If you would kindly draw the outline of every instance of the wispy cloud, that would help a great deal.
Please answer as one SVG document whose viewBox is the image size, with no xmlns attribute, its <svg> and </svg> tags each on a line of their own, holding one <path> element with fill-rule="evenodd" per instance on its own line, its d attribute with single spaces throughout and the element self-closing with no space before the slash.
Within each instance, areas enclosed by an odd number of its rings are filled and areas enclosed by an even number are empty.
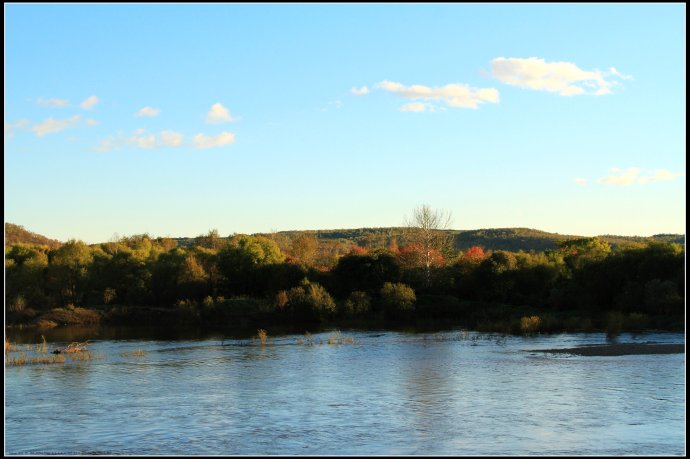
<svg viewBox="0 0 690 459">
<path fill-rule="evenodd" d="M 160 135 L 162 145 L 169 147 L 178 147 L 182 145 L 184 136 L 180 133 L 172 131 L 167 130 L 161 132 Z"/>
<path fill-rule="evenodd" d="M 217 124 L 236 121 L 236 118 L 231 116 L 228 109 L 220 103 L 214 103 L 207 114 L 206 121 L 211 124 Z"/>
<path fill-rule="evenodd" d="M 136 117 L 155 117 L 160 113 L 160 109 L 147 106 L 146 106 L 137 111 L 134 115 Z"/>
<path fill-rule="evenodd" d="M 93 119 L 86 119 L 85 122 L 88 126 L 94 126 L 99 124 L 99 122 L 97 120 Z"/>
<path fill-rule="evenodd" d="M 135 135 L 127 139 L 127 144 L 132 145 L 138 148 L 144 149 L 148 149 L 156 147 L 156 138 L 155 134 L 149 134 L 138 130 Z"/>
<path fill-rule="evenodd" d="M 93 108 L 95 105 L 99 103 L 99 101 L 98 97 L 94 96 L 90 96 L 82 102 L 81 101 L 80 107 L 85 110 L 89 110 Z"/>
<path fill-rule="evenodd" d="M 399 83 L 386 80 L 376 84 L 375 87 L 381 89 L 391 92 L 406 99 L 432 101 L 441 101 L 450 107 L 455 108 L 467 108 L 476 109 L 481 103 L 499 103 L 499 92 L 493 88 L 473 88 L 464 84 L 449 84 L 442 87 L 430 87 L 416 84 L 409 86 L 405 86 Z M 418 110 L 405 110 L 408 111 L 420 111 Z"/>
<path fill-rule="evenodd" d="M 355 87 L 351 88 L 351 93 L 354 95 L 359 96 L 363 96 L 369 94 L 370 92 L 367 86 L 363 86 L 359 88 Z"/>
<path fill-rule="evenodd" d="M 143 127 L 135 130 L 131 136 L 125 136 L 121 134 L 109 137 L 100 141 L 99 145 L 95 150 L 99 152 L 108 152 L 117 148 L 132 147 L 143 149 L 163 148 L 164 147 L 175 148 L 183 145 L 184 138 L 183 134 L 169 130 L 162 131 L 158 134 L 147 132 Z"/>
<path fill-rule="evenodd" d="M 599 183 L 617 186 L 626 186 L 638 184 L 642 185 L 662 181 L 672 181 L 679 177 L 685 176 L 685 173 L 675 173 L 665 169 L 658 169 L 646 174 L 641 175 L 641 169 L 636 167 L 631 167 L 626 170 L 622 170 L 618 168 L 610 168 L 611 174 L 599 179 Z"/>
<path fill-rule="evenodd" d="M 80 115 L 76 115 L 70 118 L 58 120 L 51 118 L 44 121 L 33 126 L 31 129 L 38 137 L 42 137 L 47 134 L 59 132 L 65 129 L 76 126 L 80 120 Z"/>
<path fill-rule="evenodd" d="M 216 136 L 207 136 L 201 133 L 194 136 L 193 142 L 195 148 L 208 148 L 219 147 L 227 145 L 234 143 L 235 139 L 235 134 L 228 132 L 223 132 Z"/>
<path fill-rule="evenodd" d="M 36 103 L 41 106 L 52 107 L 64 107 L 68 105 L 69 104 L 69 100 L 65 99 L 55 99 L 57 98 L 45 99 L 40 98 L 38 99 L 37 99 Z"/>
<path fill-rule="evenodd" d="M 509 58 L 499 57 L 492 60 L 492 73 L 494 77 L 506 84 L 534 90 L 553 92 L 563 96 L 586 95 L 603 95 L 612 93 L 611 88 L 620 83 L 610 78 L 615 77 L 621 79 L 632 79 L 632 77 L 619 73 L 613 66 L 606 72 L 596 70 L 588 71 L 580 69 L 576 64 L 569 62 L 547 62 L 543 59 L 534 57 L 528 58 Z"/>
<path fill-rule="evenodd" d="M 98 147 L 96 147 L 96 151 L 104 153 L 111 151 L 118 146 L 122 142 L 118 142 L 118 140 L 112 137 L 111 137 L 101 140 Z"/>
<path fill-rule="evenodd" d="M 9 140 L 9 139 L 13 138 L 15 130 L 27 128 L 30 123 L 27 119 L 21 119 L 13 123 L 5 123 L 4 128 L 5 140 Z"/>
<path fill-rule="evenodd" d="M 404 105 L 400 107 L 400 111 L 405 112 L 432 112 L 436 111 L 437 107 L 432 104 L 415 102 L 409 103 Z"/>
<path fill-rule="evenodd" d="M 583 178 L 575 178 L 574 180 L 577 185 L 582 186 L 586 186 L 588 182 L 588 180 Z"/>
</svg>

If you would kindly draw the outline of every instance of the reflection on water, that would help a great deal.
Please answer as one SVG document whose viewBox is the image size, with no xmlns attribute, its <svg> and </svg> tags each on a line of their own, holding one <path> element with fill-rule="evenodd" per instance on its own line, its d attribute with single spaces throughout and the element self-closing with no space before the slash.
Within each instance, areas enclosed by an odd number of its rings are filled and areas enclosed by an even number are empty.
<svg viewBox="0 0 690 459">
<path fill-rule="evenodd" d="M 422 333 L 343 331 L 355 344 L 327 345 L 329 332 L 314 333 L 314 346 L 299 344 L 300 335 L 271 336 L 265 347 L 245 336 L 204 336 L 192 331 L 188 336 L 145 338 L 129 330 L 63 330 L 46 335 L 50 348 L 91 338 L 91 350 L 106 357 L 88 362 L 10 367 L 5 370 L 5 453 L 120 454 L 331 454 L 568 455 L 685 454 L 685 355 L 637 355 L 610 357 L 587 357 L 530 353 L 536 350 L 607 342 L 603 334 L 567 334 L 527 338 L 480 335 L 472 332 Z M 683 334 L 649 334 L 636 336 L 622 335 L 618 342 L 683 342 Z M 10 339 L 32 343 L 35 336 L 9 335 Z"/>
</svg>

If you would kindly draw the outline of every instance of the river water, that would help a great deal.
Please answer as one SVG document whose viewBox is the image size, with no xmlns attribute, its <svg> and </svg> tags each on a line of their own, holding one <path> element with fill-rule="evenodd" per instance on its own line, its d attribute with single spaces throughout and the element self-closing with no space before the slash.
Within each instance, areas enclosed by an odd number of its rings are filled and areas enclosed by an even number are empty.
<svg viewBox="0 0 690 459">
<path fill-rule="evenodd" d="M 339 335 L 331 331 L 304 335 L 268 336 L 267 344 L 245 337 L 209 336 L 193 339 L 112 339 L 104 337 L 90 341 L 89 349 L 96 358 L 90 361 L 5 367 L 5 454 L 228 455 L 685 455 L 685 354 L 590 357 L 532 351 L 608 342 L 603 334 L 564 334 L 529 337 L 503 336 L 458 330 L 430 333 L 343 330 Z M 650 333 L 619 336 L 618 342 L 684 343 L 684 334 Z M 49 341 L 48 348 L 64 347 L 69 341 Z"/>
</svg>

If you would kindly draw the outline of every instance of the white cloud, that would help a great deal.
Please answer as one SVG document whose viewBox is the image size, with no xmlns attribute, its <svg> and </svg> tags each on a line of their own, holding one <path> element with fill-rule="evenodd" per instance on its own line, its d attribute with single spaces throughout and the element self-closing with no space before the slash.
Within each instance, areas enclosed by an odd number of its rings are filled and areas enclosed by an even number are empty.
<svg viewBox="0 0 690 459">
<path fill-rule="evenodd" d="M 76 115 L 70 118 L 61 120 L 57 120 L 50 118 L 38 124 L 34 125 L 31 129 L 38 137 L 42 137 L 47 134 L 59 132 L 63 130 L 74 126 L 78 124 L 80 120 L 80 116 Z"/>
<path fill-rule="evenodd" d="M 528 58 L 507 58 L 499 57 L 492 60 L 492 75 L 505 84 L 531 89 L 558 93 L 563 96 L 570 96 L 587 94 L 594 95 L 604 95 L 612 93 L 611 88 L 619 83 L 608 78 L 615 77 L 622 79 L 629 79 L 633 77 L 620 74 L 614 67 L 610 67 L 609 72 L 602 72 L 598 70 L 586 71 L 569 62 L 547 62 L 542 59 L 534 57 Z"/>
<path fill-rule="evenodd" d="M 184 137 L 183 134 L 171 130 L 162 131 L 157 135 L 153 133 L 148 133 L 144 128 L 140 128 L 133 131 L 133 136 L 126 137 L 121 134 L 115 135 L 102 140 L 96 150 L 100 152 L 108 152 L 114 149 L 129 146 L 144 149 L 148 149 L 166 147 L 177 147 L 182 146 Z"/>
<path fill-rule="evenodd" d="M 146 106 L 137 111 L 134 116 L 137 117 L 142 117 L 144 116 L 149 117 L 153 117 L 157 116 L 160 112 L 160 109 L 147 106 Z"/>
<path fill-rule="evenodd" d="M 659 181 L 671 181 L 679 177 L 685 176 L 685 173 L 674 173 L 670 171 L 663 169 L 655 170 L 653 175 L 650 177 L 650 181 L 654 182 Z"/>
<path fill-rule="evenodd" d="M 218 147 L 234 143 L 235 139 L 235 134 L 228 132 L 224 132 L 214 137 L 212 136 L 207 136 L 203 134 L 197 134 L 193 140 L 195 148 L 207 148 Z"/>
<path fill-rule="evenodd" d="M 588 182 L 587 179 L 581 178 L 575 178 L 575 183 L 580 186 L 586 186 Z"/>
<path fill-rule="evenodd" d="M 21 119 L 14 123 L 5 123 L 4 126 L 5 139 L 9 139 L 13 138 L 15 130 L 19 129 L 23 129 L 27 127 L 30 123 L 27 119 Z"/>
<path fill-rule="evenodd" d="M 643 185 L 660 181 L 672 181 L 679 177 L 685 176 L 685 173 L 676 173 L 663 169 L 655 170 L 652 174 L 640 175 L 641 169 L 636 167 L 632 167 L 624 171 L 618 168 L 614 168 L 610 169 L 611 174 L 599 179 L 599 183 L 617 186 L 627 186 L 635 184 Z"/>
<path fill-rule="evenodd" d="M 411 102 L 411 103 L 403 105 L 400 109 L 401 112 L 425 112 L 427 109 L 427 104 L 424 104 L 420 102 Z M 433 111 L 433 108 L 430 108 L 429 111 Z M 429 107 L 434 107 L 430 105 Z"/>
<path fill-rule="evenodd" d="M 499 92 L 493 88 L 473 88 L 464 84 L 451 84 L 441 87 L 429 87 L 421 85 L 417 85 L 405 86 L 397 82 L 383 81 L 375 85 L 375 87 L 388 91 L 407 99 L 416 100 L 436 100 L 445 102 L 449 107 L 458 108 L 470 108 L 475 109 L 482 103 L 499 103 Z"/>
<path fill-rule="evenodd" d="M 161 141 L 164 146 L 173 147 L 178 147 L 182 145 L 183 141 L 183 135 L 180 133 L 172 131 L 166 131 L 161 131 L 160 135 Z"/>
<path fill-rule="evenodd" d="M 143 149 L 148 149 L 152 148 L 156 146 L 156 138 L 155 134 L 142 134 L 140 135 L 136 135 L 127 139 L 127 143 Z"/>
<path fill-rule="evenodd" d="M 351 88 L 351 93 L 354 95 L 359 96 L 363 96 L 369 94 L 369 90 L 367 86 L 363 86 L 360 88 L 355 87 Z"/>
<path fill-rule="evenodd" d="M 90 96 L 81 103 L 80 106 L 82 109 L 89 110 L 93 108 L 99 101 L 98 97 L 94 96 Z"/>
<path fill-rule="evenodd" d="M 180 133 L 168 130 L 160 132 L 157 137 L 154 133 L 147 133 L 145 129 L 141 128 L 134 131 L 134 135 L 126 140 L 127 144 L 135 146 L 139 148 L 146 149 L 161 147 L 178 147 L 182 145 L 184 136 Z"/>
<path fill-rule="evenodd" d="M 220 103 L 216 103 L 212 105 L 212 106 L 207 115 L 207 122 L 211 124 L 216 124 L 235 121 L 237 119 L 230 115 L 229 110 Z"/>
<path fill-rule="evenodd" d="M 42 106 L 53 107 L 64 107 L 68 105 L 69 101 L 66 99 L 55 99 L 57 98 L 45 99 L 40 98 L 37 100 L 37 104 Z"/>
<path fill-rule="evenodd" d="M 99 124 L 99 122 L 97 120 L 93 119 L 88 119 L 84 122 L 89 126 L 94 126 Z"/>
</svg>

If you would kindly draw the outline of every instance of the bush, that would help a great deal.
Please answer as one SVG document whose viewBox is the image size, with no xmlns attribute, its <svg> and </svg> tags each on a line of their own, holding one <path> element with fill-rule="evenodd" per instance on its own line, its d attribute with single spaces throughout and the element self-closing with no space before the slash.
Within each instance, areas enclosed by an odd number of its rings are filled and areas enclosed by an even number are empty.
<svg viewBox="0 0 690 459">
<path fill-rule="evenodd" d="M 289 312 L 293 319 L 308 321 L 320 321 L 334 313 L 336 309 L 336 305 L 329 293 L 319 283 L 312 283 L 305 278 L 299 287 L 295 287 L 286 292 L 287 302 L 283 303 L 285 296 L 279 293 L 276 299 L 276 305 L 279 310 Z"/>
<path fill-rule="evenodd" d="M 394 283 L 386 282 L 380 291 L 381 302 L 386 314 L 392 317 L 406 316 L 414 310 L 414 306 L 416 299 L 415 293 L 413 289 L 407 285 L 402 283 Z"/>
<path fill-rule="evenodd" d="M 350 315 L 360 315 L 368 313 L 370 310 L 371 303 L 371 299 L 369 295 L 365 292 L 361 291 L 353 291 L 349 296 L 344 305 L 344 310 L 345 314 Z"/>
</svg>

